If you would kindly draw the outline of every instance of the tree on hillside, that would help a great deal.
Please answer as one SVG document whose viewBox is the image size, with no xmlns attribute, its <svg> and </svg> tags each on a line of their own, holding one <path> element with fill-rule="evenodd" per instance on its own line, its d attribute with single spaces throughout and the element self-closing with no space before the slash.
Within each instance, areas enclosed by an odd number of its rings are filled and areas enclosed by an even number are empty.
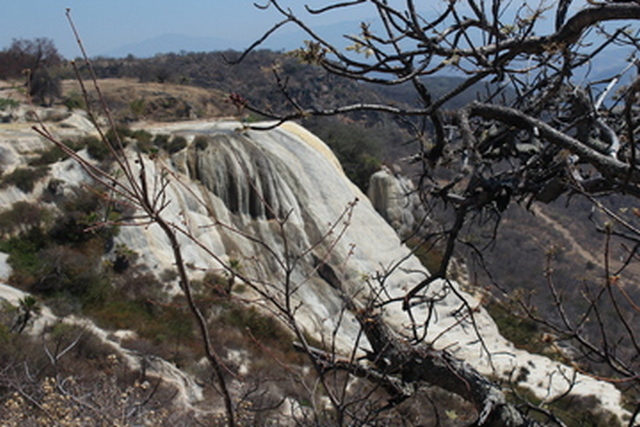
<svg viewBox="0 0 640 427">
<path fill-rule="evenodd" d="M 482 260 L 482 245 L 470 237 L 469 228 L 490 222 L 496 227 L 504 211 L 515 202 L 528 207 L 550 203 L 565 195 L 579 195 L 593 204 L 595 225 L 606 235 L 603 268 L 589 281 L 576 284 L 581 296 L 567 299 L 554 285 L 551 264 L 547 272 L 553 312 L 546 316 L 522 298 L 518 302 L 524 312 L 553 331 L 556 340 L 570 343 L 583 369 L 612 378 L 636 401 L 640 386 L 640 341 L 638 292 L 624 277 L 637 261 L 640 244 L 639 211 L 633 207 L 640 195 L 640 172 L 637 149 L 638 99 L 640 80 L 635 74 L 638 67 L 640 4 L 635 1 L 590 1 L 576 10 L 568 10 L 568 2 L 528 4 L 490 0 L 447 1 L 431 4 L 423 11 L 424 2 L 375 0 L 330 1 L 312 7 L 282 0 L 269 0 L 262 8 L 276 9 L 283 18 L 235 60 L 239 63 L 280 27 L 293 24 L 307 35 L 303 47 L 292 53 L 302 61 L 322 67 L 326 72 L 362 82 L 389 86 L 411 84 L 419 103 L 415 106 L 357 103 L 339 106 L 305 105 L 288 92 L 286 83 L 279 86 L 289 103 L 277 109 L 262 109 L 238 94 L 230 99 L 240 107 L 281 122 L 312 116 L 328 116 L 366 110 L 384 112 L 395 116 L 413 130 L 415 151 L 414 162 L 420 166 L 420 194 L 426 204 L 444 206 L 453 216 L 441 231 L 426 237 L 424 245 L 432 245 L 434 240 L 444 241 L 440 266 L 422 282 L 408 291 L 402 301 L 377 300 L 376 307 L 400 303 L 411 317 L 413 307 L 425 303 L 422 292 L 437 281 L 450 279 L 449 267 L 457 247 L 467 247 Z M 530 425 L 532 413 L 544 414 L 547 421 L 560 423 L 549 411 L 524 405 L 517 408 L 506 405 L 499 390 L 483 388 L 491 383 L 461 365 L 459 371 L 446 353 L 428 355 L 429 344 L 415 334 L 411 347 L 393 340 L 375 316 L 361 317 L 362 328 L 380 357 L 372 359 L 381 370 L 384 363 L 393 363 L 403 381 L 424 381 L 443 387 L 473 402 L 478 410 L 478 425 Z M 308 23 L 317 15 L 343 14 L 369 16 L 376 17 L 362 22 L 359 29 L 345 29 L 347 48 L 342 48 Z M 450 92 L 436 98 L 421 78 L 445 73 L 463 76 L 464 80 Z M 469 88 L 477 88 L 479 98 L 455 111 L 447 111 L 442 106 Z M 615 56 L 619 62 L 602 67 L 605 55 Z M 636 425 L 640 404 L 635 405 L 629 425 Z M 629 197 L 613 207 L 611 195 Z M 415 319 L 415 325 L 428 324 L 429 319 Z M 621 248 L 613 260 L 614 243 Z M 359 369 L 354 365 L 335 369 Z M 447 368 L 438 371 L 438 362 Z M 489 240 L 495 235 L 490 226 Z"/>
<path fill-rule="evenodd" d="M 37 70 L 53 68 L 62 64 L 63 58 L 58 51 L 53 41 L 47 38 L 37 38 L 33 40 L 21 39 L 14 39 L 11 45 L 6 49 L 0 52 L 0 78 L 19 78 L 26 69 L 36 72 Z"/>
<path fill-rule="evenodd" d="M 14 39 L 10 47 L 0 52 L 0 79 L 20 79 L 26 72 L 28 79 L 29 94 L 42 104 L 51 104 L 52 100 L 60 94 L 60 81 L 52 70 L 62 64 L 63 59 L 52 40 L 47 38 L 37 38 L 33 40 L 21 39 Z"/>
</svg>

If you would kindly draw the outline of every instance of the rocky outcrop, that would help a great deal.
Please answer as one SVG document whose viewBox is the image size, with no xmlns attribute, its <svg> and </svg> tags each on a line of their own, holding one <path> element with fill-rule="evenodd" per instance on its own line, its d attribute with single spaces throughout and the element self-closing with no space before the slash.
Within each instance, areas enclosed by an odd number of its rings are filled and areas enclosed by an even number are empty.
<svg viewBox="0 0 640 427">
<path fill-rule="evenodd" d="M 428 219 L 422 202 L 415 186 L 411 180 L 388 167 L 384 166 L 371 176 L 368 189 L 368 196 L 373 206 L 380 215 L 397 231 L 400 236 L 407 236 L 428 227 Z"/>
</svg>

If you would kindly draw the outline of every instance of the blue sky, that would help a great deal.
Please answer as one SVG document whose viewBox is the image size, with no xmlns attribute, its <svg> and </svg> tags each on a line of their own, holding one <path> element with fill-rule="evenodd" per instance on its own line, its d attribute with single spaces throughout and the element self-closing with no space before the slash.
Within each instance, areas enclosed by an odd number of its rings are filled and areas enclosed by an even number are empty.
<svg viewBox="0 0 640 427">
<path fill-rule="evenodd" d="M 0 49 L 8 47 L 14 38 L 26 38 L 47 37 L 53 39 L 60 52 L 70 60 L 80 54 L 65 15 L 66 8 L 71 8 L 72 16 L 90 56 L 106 55 L 111 56 L 124 56 L 122 48 L 165 35 L 182 35 L 194 38 L 202 38 L 196 50 L 216 50 L 228 48 L 241 49 L 260 36 L 281 18 L 274 10 L 258 10 L 253 3 L 257 1 L 263 3 L 267 0 L 25 0 L 0 0 Z M 337 10 L 318 17 L 312 17 L 304 12 L 303 5 L 317 6 L 331 4 L 330 0 L 279 0 L 282 4 L 293 9 L 315 28 L 322 26 L 336 37 L 344 33 L 354 33 L 358 31 L 358 22 L 372 16 L 373 11 L 370 5 L 360 6 Z M 304 37 L 291 26 L 280 31 L 265 47 L 273 49 L 292 49 L 301 45 Z M 436 9 L 441 9 L 446 2 L 438 1 L 420 3 L 426 8 L 423 12 L 428 14 Z M 390 4 L 403 8 L 405 0 L 389 0 Z M 169 50 L 176 51 L 181 49 L 171 46 Z M 541 22 L 550 26 L 550 21 Z"/>
<path fill-rule="evenodd" d="M 210 37 L 223 38 L 242 42 L 254 40 L 280 18 L 272 10 L 262 11 L 253 6 L 254 0 L 51 0 L 0 0 L 0 48 L 6 48 L 14 38 L 26 38 L 47 37 L 53 39 L 60 52 L 68 58 L 73 58 L 79 53 L 65 15 L 66 8 L 70 8 L 74 20 L 90 56 L 100 55 L 121 46 L 139 42 L 166 34 L 182 34 L 194 37 Z M 328 23 L 346 18 L 337 14 L 323 18 Z M 288 3 L 302 5 L 300 1 L 292 0 Z M 310 3 L 322 3 L 317 0 Z"/>
</svg>

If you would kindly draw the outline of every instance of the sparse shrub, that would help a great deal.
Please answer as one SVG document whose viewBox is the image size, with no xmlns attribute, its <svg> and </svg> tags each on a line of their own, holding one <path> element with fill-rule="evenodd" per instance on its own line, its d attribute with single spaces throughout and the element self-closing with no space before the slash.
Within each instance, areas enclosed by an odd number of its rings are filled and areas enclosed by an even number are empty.
<svg viewBox="0 0 640 427">
<path fill-rule="evenodd" d="M 129 106 L 132 113 L 136 119 L 139 119 L 144 116 L 146 109 L 146 102 L 143 98 L 139 98 L 130 102 Z"/>
<path fill-rule="evenodd" d="M 151 318 L 149 308 L 137 301 L 129 300 L 125 298 L 114 298 L 97 307 L 90 309 L 89 314 L 95 319 L 99 326 L 114 329 L 136 329 L 146 324 Z"/>
<path fill-rule="evenodd" d="M 42 372 L 34 370 L 37 374 L 28 376 L 15 372 L 12 377 L 13 383 L 9 385 L 0 405 L 0 417 L 5 427 L 24 426 L 46 426 L 51 425 L 64 426 L 113 425 L 129 426 L 134 425 L 173 425 L 167 419 L 169 412 L 159 401 L 166 402 L 167 396 L 152 398 L 158 391 L 155 387 L 149 387 L 149 383 L 129 380 L 124 382 L 117 373 L 125 369 L 117 369 L 119 362 L 115 356 L 110 355 L 103 358 L 105 364 L 111 362 L 108 370 L 101 371 L 89 377 L 82 371 L 82 367 L 72 367 L 70 375 L 57 372 Z M 89 395 L 91 405 L 85 403 Z M 45 353 L 41 348 L 38 353 Z"/>
<path fill-rule="evenodd" d="M 0 111 L 10 108 L 15 108 L 19 106 L 21 104 L 17 101 L 12 99 L 4 98 L 0 98 Z"/>
<path fill-rule="evenodd" d="M 10 209 L 0 213 L 0 235 L 5 235 L 20 231 L 24 232 L 33 227 L 38 227 L 43 225 L 48 221 L 49 217 L 48 211 L 38 204 L 34 204 L 24 201 L 20 201 L 13 204 Z"/>
<path fill-rule="evenodd" d="M 165 283 L 175 281 L 178 277 L 178 273 L 173 269 L 164 269 L 161 274 L 160 277 L 161 282 Z"/>
<path fill-rule="evenodd" d="M 251 124 L 252 123 L 257 123 L 263 120 L 265 120 L 264 116 L 262 116 L 252 112 L 250 112 L 243 117 L 242 120 L 243 123 Z"/>
<path fill-rule="evenodd" d="M 194 339 L 194 327 L 192 319 L 183 309 L 176 307 L 166 306 L 157 310 L 153 319 L 149 322 L 142 326 L 140 333 L 158 343 L 168 343 L 175 344 L 188 341 Z"/>
<path fill-rule="evenodd" d="M 40 263 L 39 276 L 31 287 L 31 291 L 49 296 L 64 293 L 68 294 L 80 300 L 83 306 L 97 306 L 106 300 L 109 290 L 109 284 L 107 278 L 103 275 L 99 265 L 100 254 L 95 254 L 80 248 L 76 249 L 68 246 L 55 246 L 39 252 Z"/>
<path fill-rule="evenodd" d="M 214 298 L 218 298 L 223 297 L 226 299 L 229 295 L 228 289 L 229 287 L 229 281 L 228 277 L 209 271 L 205 275 L 201 283 L 194 283 L 194 285 L 202 285 L 202 293 L 206 296 L 213 295 Z"/>
<path fill-rule="evenodd" d="M 3 347 L 4 346 L 8 343 L 10 339 L 10 335 L 9 328 L 4 324 L 0 324 L 0 343 Z"/>
<path fill-rule="evenodd" d="M 538 324 L 531 320 L 517 316 L 509 307 L 497 302 L 491 302 L 486 308 L 496 324 L 500 332 L 505 338 L 513 343 L 516 347 L 521 348 L 533 353 L 543 354 L 546 346 L 541 340 L 541 332 Z"/>
<path fill-rule="evenodd" d="M 47 328 L 44 332 L 48 335 L 48 339 L 58 344 L 59 348 L 65 348 L 74 342 L 77 342 L 73 349 L 75 354 L 83 359 L 96 360 L 103 360 L 113 353 L 113 349 L 108 345 L 103 343 L 101 339 L 89 331 L 84 327 L 80 325 L 61 322 L 57 322 Z"/>
<path fill-rule="evenodd" d="M 154 304 L 148 300 L 138 299 L 129 299 L 120 294 L 112 293 L 111 297 L 99 307 L 89 308 L 88 312 L 100 326 L 115 329 L 132 329 L 136 331 L 140 338 L 144 339 L 155 345 L 169 344 L 173 346 L 190 341 L 194 338 L 193 325 L 192 319 L 185 313 L 184 309 L 167 305 Z"/>
<path fill-rule="evenodd" d="M 4 367 L 4 379 L 7 379 L 6 375 L 11 366 L 26 359 L 29 361 L 29 369 L 33 369 L 33 372 L 37 372 L 49 367 L 49 362 L 46 358 L 40 341 L 36 342 L 32 337 L 27 334 L 18 334 L 10 332 L 10 326 L 0 325 L 0 335 L 4 344 L 0 346 L 0 365 Z M 6 384 L 2 384 L 3 388 L 0 388 L 0 392 L 6 390 Z M 5 421 L 5 420 L 0 413 L 0 420 Z"/>
<path fill-rule="evenodd" d="M 78 92 L 74 91 L 69 94 L 63 101 L 63 105 L 70 111 L 77 109 L 86 109 L 86 103 L 84 97 Z"/>
<path fill-rule="evenodd" d="M 583 396 L 568 394 L 566 396 L 545 405 L 557 418 L 562 421 L 563 425 L 569 427 L 600 426 L 617 427 L 621 427 L 620 422 L 616 416 L 601 409 L 601 405 L 595 396 Z M 522 387 L 516 387 L 517 397 L 512 394 L 507 394 L 507 397 L 517 403 L 525 400 L 535 405 L 539 405 L 542 403 L 540 398 L 536 397 L 529 389 Z M 532 418 L 544 423 L 548 421 L 545 416 L 532 413 Z"/>
<path fill-rule="evenodd" d="M 42 166 L 34 168 L 30 167 L 24 168 L 17 168 L 12 172 L 3 176 L 0 182 L 0 188 L 5 188 L 12 185 L 16 187 L 25 193 L 30 193 L 35 188 L 35 183 L 47 174 L 49 170 L 47 167 Z"/>
</svg>

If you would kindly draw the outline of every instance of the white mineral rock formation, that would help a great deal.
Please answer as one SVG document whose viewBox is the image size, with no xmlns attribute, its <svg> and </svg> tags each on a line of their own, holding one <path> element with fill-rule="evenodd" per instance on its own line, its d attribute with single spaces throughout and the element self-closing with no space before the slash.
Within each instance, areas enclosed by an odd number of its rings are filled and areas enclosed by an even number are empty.
<svg viewBox="0 0 640 427">
<path fill-rule="evenodd" d="M 384 286 L 386 297 L 400 297 L 429 274 L 401 242 L 392 227 L 377 213 L 368 199 L 345 176 L 337 160 L 325 144 L 300 126 L 290 123 L 267 132 L 243 130 L 236 122 L 184 122 L 145 128 L 150 132 L 180 134 L 192 142 L 197 135 L 209 136 L 208 144 L 190 144 L 188 148 L 170 157 L 163 155 L 143 160 L 148 177 L 159 176 L 168 171 L 173 183 L 167 190 L 168 205 L 162 214 L 195 238 L 181 237 L 181 245 L 188 265 L 195 276 L 207 271 L 221 271 L 222 263 L 236 260 L 242 267 L 243 274 L 252 279 L 257 286 L 279 298 L 288 277 L 295 290 L 293 299 L 300 304 L 297 314 L 299 321 L 310 334 L 330 338 L 337 328 L 336 348 L 348 352 L 356 340 L 358 325 L 350 314 L 344 312 L 343 292 L 363 298 Z M 529 388 L 541 398 L 552 398 L 566 391 L 574 377 L 577 382 L 571 393 L 599 397 L 605 409 L 621 415 L 620 393 L 612 385 L 575 372 L 572 368 L 546 358 L 519 350 L 499 335 L 496 325 L 473 296 L 466 294 L 454 283 L 450 289 L 442 283 L 435 283 L 425 292 L 442 296 L 431 314 L 427 339 L 438 348 L 445 348 L 483 373 L 503 377 L 520 374 L 521 385 Z M 171 248 L 156 225 L 122 228 L 117 240 L 138 254 L 141 262 L 158 275 L 173 264 Z M 52 168 L 50 177 L 74 185 L 88 178 L 68 159 Z M 400 334 L 405 332 L 410 320 L 399 304 L 386 306 L 384 316 Z M 477 309 L 474 315 L 475 326 L 458 316 L 462 303 L 460 294 L 468 306 Z M 0 198 L 6 207 L 20 198 L 9 189 L 0 190 Z M 6 133 L 0 133 L 4 147 L 25 144 L 19 136 L 8 138 Z M 412 314 L 420 323 L 430 315 L 425 308 L 416 307 Z M 402 216 L 401 206 L 390 207 L 390 215 Z M 288 276 L 283 268 L 288 262 L 297 265 Z M 18 148 L 9 151 L 23 154 Z M 381 187 L 374 191 L 391 191 Z"/>
</svg>

